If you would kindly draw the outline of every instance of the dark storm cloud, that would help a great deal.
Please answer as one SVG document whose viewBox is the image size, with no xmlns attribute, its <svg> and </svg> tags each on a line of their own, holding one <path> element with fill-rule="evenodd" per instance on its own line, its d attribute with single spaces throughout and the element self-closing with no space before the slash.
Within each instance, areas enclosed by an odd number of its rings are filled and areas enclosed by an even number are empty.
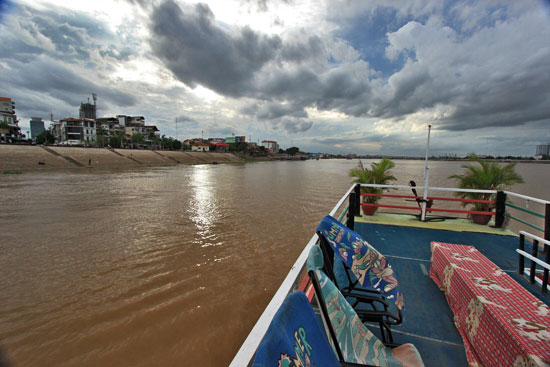
<svg viewBox="0 0 550 367">
<path fill-rule="evenodd" d="M 201 84 L 222 94 L 234 97 L 239 97 L 254 89 L 253 82 L 254 73 L 260 70 L 264 64 L 273 58 L 282 44 L 280 38 L 276 36 L 272 37 L 261 35 L 246 27 L 231 35 L 215 25 L 213 15 L 209 7 L 203 4 L 198 4 L 191 8 L 181 9 L 174 1 L 169 0 L 156 7 L 151 17 L 152 27 L 151 47 L 155 53 L 174 74 L 178 78 L 191 87 Z"/>
<path fill-rule="evenodd" d="M 206 125 L 205 124 L 203 132 L 204 130 L 205 134 L 207 134 L 215 136 L 230 136 L 235 133 L 239 131 L 239 129 L 235 129 L 234 127 L 225 125 L 221 125 L 218 123 L 210 123 Z"/>
<path fill-rule="evenodd" d="M 192 122 L 196 122 L 195 119 L 192 118 L 188 116 L 184 115 L 180 115 L 176 117 L 176 119 L 178 122 L 178 123 L 182 122 L 180 123 Z"/>
<path fill-rule="evenodd" d="M 283 129 L 289 133 L 295 133 L 304 132 L 312 128 L 314 122 L 310 121 L 305 121 L 299 120 L 295 121 L 291 120 L 283 120 L 281 126 L 282 124 Z"/>
<path fill-rule="evenodd" d="M 285 43 L 282 49 L 281 54 L 283 59 L 293 62 L 299 62 L 304 61 L 310 59 L 314 57 L 323 57 L 324 53 L 324 45 L 320 37 L 316 36 L 309 36 L 306 34 L 302 33 L 302 37 L 305 38 L 303 42 L 289 42 Z"/>
<path fill-rule="evenodd" d="M 290 116 L 298 118 L 307 118 L 308 116 L 307 112 L 301 106 L 297 106 L 290 104 L 286 105 L 275 103 L 268 103 L 263 105 L 262 105 L 255 111 L 255 115 L 260 119 L 265 120 L 271 120 L 280 118 L 286 116 Z"/>
<path fill-rule="evenodd" d="M 223 95 L 233 97 L 247 97 L 271 102 L 260 108 L 248 106 L 240 111 L 252 115 L 259 119 L 268 120 L 284 117 L 308 117 L 304 110 L 308 106 L 327 110 L 335 109 L 357 117 L 366 113 L 366 100 L 370 92 L 364 76 L 357 75 L 363 65 L 341 65 L 328 69 L 319 68 L 319 63 L 323 64 L 329 55 L 323 42 L 318 36 L 309 35 L 304 32 L 298 33 L 292 41 L 284 42 L 278 36 L 268 37 L 245 27 L 228 31 L 216 25 L 213 13 L 207 5 L 199 4 L 191 8 L 182 8 L 170 0 L 158 6 L 153 12 L 151 45 L 156 54 L 178 79 L 192 87 L 201 84 Z"/>
</svg>

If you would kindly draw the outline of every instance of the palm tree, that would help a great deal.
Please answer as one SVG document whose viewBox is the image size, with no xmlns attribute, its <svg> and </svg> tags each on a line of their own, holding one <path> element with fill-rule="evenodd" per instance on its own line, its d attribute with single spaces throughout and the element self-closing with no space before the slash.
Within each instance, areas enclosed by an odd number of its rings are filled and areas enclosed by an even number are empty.
<svg viewBox="0 0 550 367">
<path fill-rule="evenodd" d="M 459 187 L 466 189 L 501 190 L 505 187 L 524 182 L 521 176 L 515 172 L 516 163 L 510 163 L 503 166 L 495 162 L 483 161 L 474 153 L 470 153 L 468 157 L 470 161 L 476 162 L 480 165 L 466 164 L 461 166 L 466 170 L 464 174 L 460 175 L 452 175 L 447 178 L 451 179 L 455 179 L 459 180 Z M 495 200 L 495 194 L 481 193 L 460 192 L 455 194 L 457 197 L 470 199 L 485 200 Z M 495 208 L 495 204 L 485 203 L 473 203 L 474 210 L 479 211 L 489 211 Z M 463 203 L 464 207 L 469 203 Z"/>
<path fill-rule="evenodd" d="M 389 159 L 385 158 L 378 162 L 372 162 L 370 168 L 365 168 L 360 160 L 359 166 L 350 170 L 348 175 L 355 178 L 352 182 L 362 184 L 373 184 L 386 185 L 397 179 L 391 174 L 391 169 L 395 167 L 395 163 Z M 361 193 L 381 194 L 385 191 L 389 191 L 389 188 L 367 187 L 361 187 Z M 374 204 L 381 198 L 379 196 L 363 196 L 363 202 Z M 363 211 L 365 212 L 367 208 L 363 207 Z M 374 207 L 373 214 L 377 207 Z"/>
</svg>

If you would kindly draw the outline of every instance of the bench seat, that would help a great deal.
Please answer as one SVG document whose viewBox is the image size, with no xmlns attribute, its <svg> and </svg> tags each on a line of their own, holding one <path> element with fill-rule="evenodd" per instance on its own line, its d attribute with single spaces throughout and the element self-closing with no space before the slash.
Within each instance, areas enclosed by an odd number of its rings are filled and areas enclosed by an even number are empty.
<svg viewBox="0 0 550 367">
<path fill-rule="evenodd" d="M 454 316 L 454 322 L 463 339 L 468 361 L 471 366 L 550 366 L 550 308 L 527 291 L 512 278 L 472 246 L 431 242 L 431 257 L 430 276 L 444 293 Z"/>
</svg>

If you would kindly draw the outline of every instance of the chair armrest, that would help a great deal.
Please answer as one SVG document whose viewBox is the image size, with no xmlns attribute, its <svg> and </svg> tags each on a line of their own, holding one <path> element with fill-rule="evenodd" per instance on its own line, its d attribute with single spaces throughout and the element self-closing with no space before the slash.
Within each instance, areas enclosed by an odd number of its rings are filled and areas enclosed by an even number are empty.
<svg viewBox="0 0 550 367">
<path fill-rule="evenodd" d="M 370 321 L 374 322 L 378 322 L 385 317 L 387 319 L 382 321 L 388 325 L 398 325 L 402 323 L 402 316 L 400 312 L 397 315 L 387 311 L 362 311 L 355 311 L 359 317 L 363 322 Z"/>
<path fill-rule="evenodd" d="M 354 292 L 347 292 L 341 291 L 342 295 L 345 297 L 351 297 L 356 298 L 359 302 L 363 302 L 368 303 L 377 302 L 381 304 L 386 307 L 388 308 L 389 304 L 386 300 L 383 299 L 381 295 L 377 297 L 372 295 L 362 294 L 358 294 Z"/>
</svg>

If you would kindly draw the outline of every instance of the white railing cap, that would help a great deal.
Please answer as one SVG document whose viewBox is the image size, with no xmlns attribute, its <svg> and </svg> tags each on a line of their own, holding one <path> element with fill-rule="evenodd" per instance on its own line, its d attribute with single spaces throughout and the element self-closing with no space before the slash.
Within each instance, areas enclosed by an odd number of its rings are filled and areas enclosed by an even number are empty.
<svg viewBox="0 0 550 367">
<path fill-rule="evenodd" d="M 525 231 L 520 231 L 519 233 L 525 236 L 538 241 L 547 245 L 550 245 L 550 241 L 542 238 Z"/>
<path fill-rule="evenodd" d="M 472 189 L 452 188 L 432 187 L 428 187 L 428 190 L 433 191 L 461 192 L 484 193 L 496 194 L 498 190 L 484 190 Z M 370 187 L 391 188 L 412 189 L 412 188 L 420 190 L 424 190 L 424 186 L 418 186 L 396 185 L 390 185 L 368 184 L 359 184 L 363 187 Z"/>
<path fill-rule="evenodd" d="M 504 191 L 505 194 L 516 197 L 531 201 L 536 202 L 542 204 L 550 204 L 550 201 L 545 200 L 532 197 L 516 193 L 509 191 Z"/>
</svg>

